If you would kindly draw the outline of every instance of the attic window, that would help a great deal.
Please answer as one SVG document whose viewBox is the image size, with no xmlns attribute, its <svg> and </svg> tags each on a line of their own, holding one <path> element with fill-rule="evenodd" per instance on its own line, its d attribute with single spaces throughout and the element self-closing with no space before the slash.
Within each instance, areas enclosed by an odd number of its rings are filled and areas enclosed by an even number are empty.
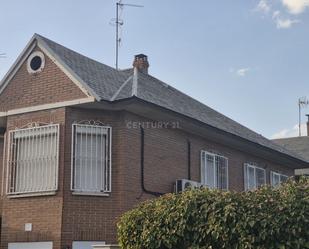
<svg viewBox="0 0 309 249">
<path fill-rule="evenodd" d="M 38 51 L 34 52 L 29 56 L 27 63 L 27 69 L 30 74 L 35 74 L 39 73 L 44 69 L 45 63 L 45 58 L 43 53 Z"/>
</svg>

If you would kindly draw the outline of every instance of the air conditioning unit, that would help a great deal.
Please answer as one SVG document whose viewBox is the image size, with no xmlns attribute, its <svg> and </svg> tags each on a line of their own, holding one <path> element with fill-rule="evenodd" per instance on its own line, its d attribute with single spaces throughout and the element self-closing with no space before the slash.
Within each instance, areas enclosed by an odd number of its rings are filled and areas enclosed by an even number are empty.
<svg viewBox="0 0 309 249">
<path fill-rule="evenodd" d="M 181 180 L 176 180 L 176 190 L 175 188 L 176 193 L 179 193 L 185 190 L 185 189 L 194 188 L 199 188 L 203 185 L 200 183 L 195 181 L 184 179 L 179 179 Z"/>
</svg>

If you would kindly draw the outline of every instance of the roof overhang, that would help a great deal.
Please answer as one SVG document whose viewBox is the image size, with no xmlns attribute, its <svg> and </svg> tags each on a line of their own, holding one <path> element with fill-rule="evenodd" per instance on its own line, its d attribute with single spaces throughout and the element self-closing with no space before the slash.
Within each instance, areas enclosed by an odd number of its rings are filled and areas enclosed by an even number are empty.
<svg viewBox="0 0 309 249">
<path fill-rule="evenodd" d="M 168 120 L 179 123 L 180 129 L 200 137 L 203 137 L 216 143 L 223 144 L 228 147 L 245 152 L 252 155 L 254 157 L 260 157 L 277 164 L 282 164 L 292 169 L 303 168 L 309 168 L 309 163 L 303 160 L 269 148 L 232 134 L 211 126 L 192 118 L 146 101 L 140 99 L 134 96 L 134 97 L 112 102 L 104 101 L 82 105 L 80 106 L 84 108 L 91 108 L 109 110 L 124 110 L 143 116 L 152 120 Z"/>
</svg>

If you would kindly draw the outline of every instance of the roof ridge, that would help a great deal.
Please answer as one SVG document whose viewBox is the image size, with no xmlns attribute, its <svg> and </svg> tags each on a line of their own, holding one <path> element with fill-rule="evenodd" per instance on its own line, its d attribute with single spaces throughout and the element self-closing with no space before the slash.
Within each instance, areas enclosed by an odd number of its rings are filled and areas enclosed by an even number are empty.
<svg viewBox="0 0 309 249">
<path fill-rule="evenodd" d="M 121 73 L 122 71 L 123 70 L 118 70 L 104 63 L 82 54 L 61 44 L 43 36 L 39 34 L 35 33 L 35 35 L 34 36 L 38 38 L 55 44 L 80 56 L 92 61 L 96 63 L 98 63 L 106 67 L 109 67 L 109 69 L 114 70 L 116 72 Z"/>
</svg>

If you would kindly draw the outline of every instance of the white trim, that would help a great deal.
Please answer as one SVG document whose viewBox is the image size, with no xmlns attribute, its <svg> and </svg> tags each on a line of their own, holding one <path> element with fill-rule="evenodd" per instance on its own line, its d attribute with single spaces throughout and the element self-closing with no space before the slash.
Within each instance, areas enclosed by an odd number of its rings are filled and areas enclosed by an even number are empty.
<svg viewBox="0 0 309 249">
<path fill-rule="evenodd" d="M 11 80 L 22 65 L 35 47 L 36 45 L 36 36 L 35 34 L 27 44 L 26 46 L 19 55 L 12 66 L 10 67 L 9 71 L 8 71 L 0 82 L 0 94 L 1 94 L 8 84 L 10 80 Z"/>
<path fill-rule="evenodd" d="M 253 168 L 254 170 L 254 188 L 252 189 L 256 189 L 257 187 L 257 186 L 256 169 L 260 169 L 264 171 L 264 184 L 262 185 L 266 185 L 267 183 L 266 174 L 266 170 L 264 168 L 260 167 L 255 164 L 251 163 L 244 163 L 244 167 L 245 175 L 244 173 L 245 183 L 245 187 L 244 185 L 245 191 L 250 190 L 252 190 L 248 188 L 249 186 L 248 168 Z"/>
<path fill-rule="evenodd" d="M 38 46 L 63 72 L 64 73 L 80 88 L 80 90 L 88 96 L 93 96 L 98 100 L 100 100 L 100 97 L 82 80 L 70 67 L 65 64 L 59 56 L 55 54 L 43 40 L 39 37 L 38 38 Z"/>
<path fill-rule="evenodd" d="M 2 176 L 1 191 L 1 196 L 4 196 L 5 191 L 4 193 L 5 179 L 4 175 L 5 173 L 5 164 L 6 152 L 6 148 L 7 132 L 4 135 L 3 151 L 2 170 Z"/>
<path fill-rule="evenodd" d="M 7 180 L 7 195 L 18 196 L 23 195 L 21 196 L 36 195 L 40 195 L 46 193 L 56 192 L 58 189 L 59 165 L 59 157 L 60 135 L 60 124 L 51 124 L 37 127 L 26 128 L 22 129 L 10 130 L 8 134 L 9 138 L 9 153 L 15 156 L 14 158 L 10 156 L 8 159 L 7 164 L 8 175 Z M 32 131 L 41 134 L 40 131 L 47 129 L 51 129 L 56 136 L 55 150 L 56 154 L 55 156 L 51 155 L 47 155 L 46 156 L 44 152 L 44 157 L 39 159 L 41 163 L 42 162 L 50 160 L 54 158 L 56 159 L 53 172 L 48 172 L 52 174 L 48 177 L 56 176 L 54 178 L 55 182 L 50 186 L 45 187 L 45 185 L 43 190 L 42 186 L 38 187 L 36 186 L 35 190 L 31 189 L 23 190 L 16 190 L 16 181 L 15 171 L 18 164 L 18 159 L 15 159 L 16 156 L 16 149 L 13 148 L 13 141 L 16 139 L 15 134 L 19 132 L 30 132 Z M 36 161 L 33 162 L 31 157 L 28 156 L 26 159 L 30 165 L 35 165 Z M 28 133 L 30 137 L 34 137 L 32 133 Z M 36 153 L 34 160 L 38 160 Z M 27 177 L 24 173 L 23 177 L 24 179 Z M 12 191 L 12 181 L 14 186 Z M 39 139 L 42 139 L 42 138 L 39 134 Z M 12 147 L 15 152 L 12 152 Z M 29 168 L 26 169 L 31 170 L 31 168 Z M 44 142 L 44 136 L 43 140 Z"/>
<path fill-rule="evenodd" d="M 58 108 L 68 106 L 77 105 L 87 103 L 95 102 L 95 98 L 93 97 L 86 97 L 88 98 L 84 98 L 66 101 L 53 103 L 49 104 L 45 104 L 41 105 L 28 107 L 24 108 L 21 108 L 10 110 L 6 112 L 0 112 L 0 117 L 10 116 L 13 115 L 26 113 L 44 110 Z"/>
<path fill-rule="evenodd" d="M 21 66 L 24 63 L 35 47 L 36 45 L 56 64 L 75 84 L 79 89 L 89 97 L 95 97 L 98 101 L 102 99 L 81 79 L 69 66 L 68 66 L 63 62 L 61 58 L 54 53 L 39 35 L 34 34 L 30 41 L 28 42 L 26 46 L 15 61 L 9 70 L 0 82 L 0 95 L 6 87 L 10 81 L 14 76 Z"/>
<path fill-rule="evenodd" d="M 111 100 L 112 101 L 114 101 L 121 91 L 133 77 L 132 74 L 119 88 L 112 97 Z"/>
<path fill-rule="evenodd" d="M 36 52 L 31 53 L 27 60 L 27 70 L 29 74 L 36 74 L 42 72 L 45 66 L 45 57 L 43 53 L 39 51 L 34 51 Z M 40 57 L 41 61 L 41 65 L 40 66 L 37 70 L 33 70 L 31 67 L 31 62 L 34 57 Z"/>
<path fill-rule="evenodd" d="M 41 196 L 45 196 L 56 195 L 57 191 L 49 191 L 47 192 L 37 192 L 21 194 L 13 194 L 7 195 L 7 198 L 12 199 L 19 198 L 32 197 Z"/>
<path fill-rule="evenodd" d="M 270 182 L 271 186 L 275 186 L 273 184 L 273 175 L 279 176 L 279 180 L 278 184 L 279 186 L 282 182 L 282 179 L 280 178 L 284 177 L 288 178 L 288 176 L 277 172 L 275 171 L 270 171 Z"/>
<path fill-rule="evenodd" d="M 207 186 L 204 181 L 205 180 L 202 175 L 202 173 L 203 171 L 206 176 L 206 169 L 205 167 L 207 163 L 207 155 L 213 156 L 214 160 L 214 183 L 215 187 L 214 188 L 218 189 L 218 174 L 217 163 L 217 159 L 215 158 L 219 157 L 222 158 L 226 160 L 226 180 L 227 178 L 226 185 L 226 189 L 223 190 L 228 190 L 229 188 L 229 175 L 228 166 L 229 168 L 228 162 L 228 158 L 219 154 L 209 152 L 205 150 L 201 150 L 201 161 L 200 159 L 201 170 L 200 175 L 201 183 Z M 202 162 L 202 159 L 204 153 L 204 159 L 205 161 L 203 166 Z M 203 168 L 204 166 L 204 170 Z"/>
<path fill-rule="evenodd" d="M 85 195 L 104 196 L 108 196 L 111 191 L 111 184 L 112 162 L 111 158 L 112 154 L 111 155 L 112 147 L 112 126 L 101 125 L 85 124 L 73 123 L 71 127 L 72 130 L 71 137 L 71 190 L 73 195 Z M 108 156 L 105 153 L 105 163 L 102 169 L 102 178 L 101 180 L 103 185 L 103 189 L 97 189 L 94 191 L 87 189 L 80 188 L 76 188 L 75 184 L 76 178 L 75 174 L 76 170 L 75 158 L 77 145 L 76 139 L 77 133 L 77 129 L 80 125 L 80 127 L 98 128 L 102 129 L 102 128 L 106 129 L 106 137 L 108 142 L 105 146 L 104 150 L 109 153 Z M 84 130 L 87 132 L 80 132 L 80 134 L 84 134 L 88 135 L 87 129 Z M 108 175 L 108 186 L 106 183 L 106 178 Z M 104 192 L 97 191 L 101 190 Z M 86 141 L 87 144 L 87 138 Z M 92 165 L 92 159 L 91 162 Z"/>
<path fill-rule="evenodd" d="M 139 73 L 137 68 L 135 66 L 134 68 L 133 78 L 132 91 L 132 96 L 137 96 L 138 82 L 138 73 Z"/>
<path fill-rule="evenodd" d="M 72 195 L 76 195 L 87 196 L 101 196 L 108 197 L 111 195 L 107 192 L 101 192 L 103 193 L 97 192 L 86 192 L 76 191 L 72 191 Z"/>
</svg>

